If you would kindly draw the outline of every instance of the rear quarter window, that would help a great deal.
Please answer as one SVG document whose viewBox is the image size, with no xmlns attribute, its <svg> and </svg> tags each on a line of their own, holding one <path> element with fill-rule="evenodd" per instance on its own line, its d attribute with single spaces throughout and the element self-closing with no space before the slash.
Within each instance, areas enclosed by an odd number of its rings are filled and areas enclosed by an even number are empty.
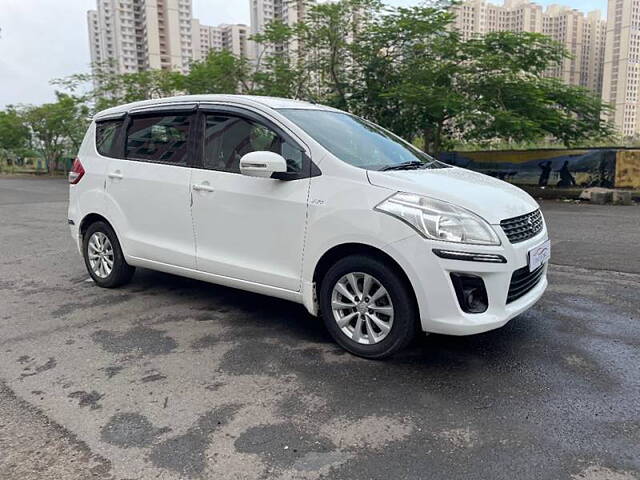
<svg viewBox="0 0 640 480">
<path fill-rule="evenodd" d="M 99 154 L 108 157 L 115 157 L 117 135 L 123 123 L 122 119 L 112 121 L 96 122 L 96 148 Z"/>
</svg>

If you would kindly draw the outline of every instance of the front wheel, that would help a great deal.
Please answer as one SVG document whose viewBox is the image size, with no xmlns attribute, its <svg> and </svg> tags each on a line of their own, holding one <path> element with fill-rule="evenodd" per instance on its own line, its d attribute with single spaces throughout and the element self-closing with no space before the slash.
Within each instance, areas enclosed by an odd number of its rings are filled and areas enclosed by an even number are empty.
<svg viewBox="0 0 640 480">
<path fill-rule="evenodd" d="M 329 269 L 321 283 L 320 294 L 320 307 L 325 325 L 335 341 L 348 351 L 356 355 L 373 359 L 381 359 L 389 356 L 408 345 L 415 334 L 417 311 L 414 300 L 409 290 L 410 287 L 400 273 L 386 264 L 374 258 L 362 255 L 353 255 L 342 259 Z"/>
<path fill-rule="evenodd" d="M 89 226 L 83 237 L 83 253 L 85 264 L 90 275 L 96 284 L 102 287 L 109 288 L 113 288 L 128 283 L 133 275 L 135 268 L 128 265 L 125 260 L 118 240 L 116 235 L 112 228 L 106 222 L 98 221 Z"/>
</svg>

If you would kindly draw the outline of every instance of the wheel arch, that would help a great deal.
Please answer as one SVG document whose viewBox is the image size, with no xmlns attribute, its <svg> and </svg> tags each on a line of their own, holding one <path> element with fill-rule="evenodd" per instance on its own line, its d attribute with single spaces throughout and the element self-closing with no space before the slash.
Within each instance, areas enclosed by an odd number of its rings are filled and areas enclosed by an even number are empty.
<svg viewBox="0 0 640 480">
<path fill-rule="evenodd" d="M 81 241 L 82 241 L 86 232 L 90 225 L 99 221 L 104 222 L 112 228 L 115 233 L 116 231 L 112 224 L 107 218 L 100 214 L 96 213 L 89 213 L 83 217 L 79 225 L 78 229 Z"/>
<path fill-rule="evenodd" d="M 376 259 L 383 262 L 399 274 L 409 291 L 414 303 L 419 318 L 420 318 L 419 305 L 414 288 L 408 276 L 402 267 L 392 256 L 380 249 L 366 244 L 354 242 L 340 244 L 335 246 L 325 252 L 319 259 L 314 269 L 313 276 L 313 283 L 315 286 L 316 295 L 319 293 L 322 280 L 331 266 L 341 259 L 351 255 L 365 255 Z"/>
</svg>

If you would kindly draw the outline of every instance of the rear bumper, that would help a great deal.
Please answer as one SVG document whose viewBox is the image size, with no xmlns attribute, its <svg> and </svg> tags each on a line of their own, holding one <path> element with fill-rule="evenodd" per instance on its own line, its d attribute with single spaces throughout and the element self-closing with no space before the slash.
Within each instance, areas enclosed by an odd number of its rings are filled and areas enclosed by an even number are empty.
<svg viewBox="0 0 640 480">
<path fill-rule="evenodd" d="M 81 249 L 82 244 L 80 236 L 80 224 L 82 219 L 79 210 L 75 201 L 73 187 L 70 190 L 70 198 L 67 215 L 68 219 L 68 224 L 71 236 L 79 252 L 79 253 L 83 253 Z"/>
<path fill-rule="evenodd" d="M 79 230 L 79 227 L 76 225 L 71 225 L 70 223 L 69 227 L 71 236 L 74 242 L 75 243 L 79 253 L 82 254 L 82 245 L 81 238 Z"/>
<path fill-rule="evenodd" d="M 418 302 L 422 329 L 426 332 L 454 335 L 468 335 L 480 333 L 501 327 L 510 320 L 532 307 L 542 296 L 548 284 L 546 276 L 548 267 L 545 265 L 539 281 L 524 295 L 507 304 L 507 297 L 513 272 L 528 265 L 528 251 L 548 239 L 546 229 L 531 239 L 514 245 L 496 228 L 502 242 L 502 246 L 482 247 L 430 241 L 416 235 L 386 246 L 387 252 L 400 263 L 412 284 Z M 481 277 L 487 290 L 488 308 L 484 313 L 467 313 L 462 310 L 451 279 L 451 273 L 460 273 Z M 434 248 L 501 255 L 506 259 L 506 263 L 490 263 L 440 258 L 432 252 Z"/>
</svg>

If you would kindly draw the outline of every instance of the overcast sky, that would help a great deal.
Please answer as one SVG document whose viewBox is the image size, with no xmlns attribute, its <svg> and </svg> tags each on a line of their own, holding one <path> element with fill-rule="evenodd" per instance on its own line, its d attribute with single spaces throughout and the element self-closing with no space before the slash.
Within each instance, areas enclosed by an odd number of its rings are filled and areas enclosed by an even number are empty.
<svg viewBox="0 0 640 480">
<path fill-rule="evenodd" d="M 54 89 L 49 83 L 50 79 L 88 71 L 90 61 L 89 56 L 86 11 L 95 7 L 96 0 L 0 0 L 0 109 L 8 104 L 29 103 L 43 103 L 54 99 Z M 249 0 L 193 0 L 194 16 L 206 24 L 214 25 L 220 23 L 249 23 Z M 538 0 L 542 5 L 558 3 L 585 10 L 601 9 L 606 14 L 606 0 Z M 419 0 L 388 0 L 387 3 L 394 5 L 415 5 Z M 492 3 L 502 3 L 497 0 Z"/>
</svg>

